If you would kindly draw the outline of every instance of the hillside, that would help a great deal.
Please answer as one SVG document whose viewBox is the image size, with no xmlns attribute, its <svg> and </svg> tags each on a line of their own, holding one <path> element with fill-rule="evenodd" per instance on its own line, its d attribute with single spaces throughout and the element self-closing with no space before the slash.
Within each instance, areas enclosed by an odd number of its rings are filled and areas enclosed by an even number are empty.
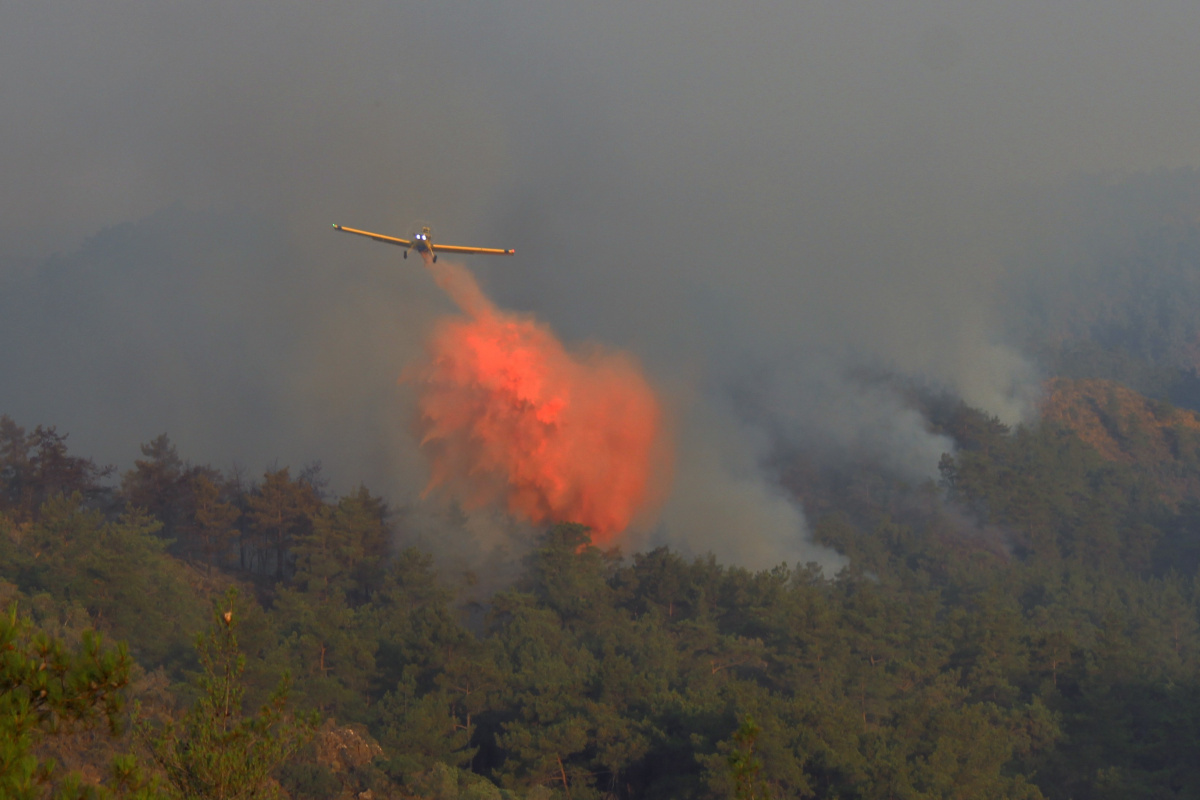
<svg viewBox="0 0 1200 800">
<path fill-rule="evenodd" d="M 1132 466 L 1153 476 L 1164 497 L 1173 504 L 1200 497 L 1200 415 L 1194 411 L 1176 408 L 1164 401 L 1153 400 L 1113 381 L 1100 379 L 1078 379 L 1054 378 L 1045 383 L 1041 411 L 1044 422 L 1064 426 L 1106 460 Z"/>
<path fill-rule="evenodd" d="M 326 498 L 315 475 L 270 470 L 254 482 L 187 463 L 162 436 L 117 484 L 52 430 L 26 431 L 5 419 L 0 461 L 0 589 L 43 629 L 74 642 L 89 624 L 126 643 L 138 666 L 128 694 L 162 719 L 180 716 L 196 696 L 192 637 L 205 626 L 205 609 L 228 585 L 242 586 L 240 623 L 249 710 L 265 699 L 285 669 L 294 677 L 290 705 L 318 711 L 326 722 L 315 743 L 273 774 L 294 800 L 340 797 L 648 798 L 758 796 L 787 797 L 1187 797 L 1200 791 L 1195 760 L 1200 643 L 1197 467 L 1180 443 L 1193 441 L 1197 418 L 1102 380 L 1050 382 L 1043 420 L 1013 430 L 962 404 L 944 406 L 932 421 L 959 449 L 942 460 L 943 487 L 905 485 L 881 469 L 828 470 L 814 463 L 806 474 L 815 537 L 851 557 L 849 569 L 833 577 L 796 564 L 757 574 L 662 549 L 630 556 L 589 546 L 586 530 L 562 524 L 547 531 L 515 582 L 480 606 L 463 601 L 423 552 L 392 546 L 404 537 L 395 514 L 367 490 Z M 111 753 L 129 751 L 154 769 L 135 739 L 108 740 L 94 731 L 83 737 L 45 739 L 44 750 L 96 780 Z"/>
</svg>

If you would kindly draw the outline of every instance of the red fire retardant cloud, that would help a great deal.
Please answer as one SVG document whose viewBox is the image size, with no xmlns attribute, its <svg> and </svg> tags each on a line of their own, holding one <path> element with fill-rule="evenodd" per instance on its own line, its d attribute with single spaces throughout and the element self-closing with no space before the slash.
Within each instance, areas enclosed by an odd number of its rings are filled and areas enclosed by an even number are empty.
<svg viewBox="0 0 1200 800">
<path fill-rule="evenodd" d="M 588 525 L 597 544 L 609 543 L 658 501 L 670 466 L 662 406 L 632 357 L 595 348 L 581 355 L 568 352 L 545 324 L 495 308 L 463 266 L 444 261 L 426 266 L 464 314 L 439 320 L 427 344 L 427 357 L 405 374 L 418 387 L 418 424 L 422 447 L 432 462 L 430 489 L 446 490 L 470 508 L 502 501 L 510 514 L 538 523 L 569 521 Z"/>
</svg>

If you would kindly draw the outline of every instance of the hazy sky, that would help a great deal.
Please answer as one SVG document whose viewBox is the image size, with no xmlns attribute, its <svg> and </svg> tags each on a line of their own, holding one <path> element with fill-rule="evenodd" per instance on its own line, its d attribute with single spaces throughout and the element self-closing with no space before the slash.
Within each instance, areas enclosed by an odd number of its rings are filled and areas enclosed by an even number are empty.
<svg viewBox="0 0 1200 800">
<path fill-rule="evenodd" d="M 1003 338 L 1005 308 L 998 302 L 1021 196 L 1077 174 L 1200 165 L 1200 4 L 1183 0 L 1031 2 L 725 2 L 670 0 L 563 3 L 540 0 L 401 2 L 51 0 L 0 5 L 0 328 L 6 338 L 0 407 L 23 424 L 56 423 L 82 452 L 127 465 L 133 444 L 168 430 L 190 459 L 250 468 L 322 459 L 339 487 L 362 480 L 402 501 L 421 488 L 423 466 L 408 435 L 409 399 L 394 378 L 417 351 L 431 319 L 450 308 L 425 276 L 391 249 L 330 232 L 330 221 L 404 234 L 413 219 L 431 219 L 442 240 L 518 249 L 516 259 L 470 262 L 499 303 L 545 318 L 569 343 L 596 339 L 636 352 L 676 407 L 683 464 L 659 539 L 759 565 L 778 557 L 829 557 L 803 544 L 803 517 L 761 468 L 775 440 L 874 454 L 916 477 L 930 474 L 946 448 L 895 395 L 852 378 L 862 367 L 924 377 L 1011 421 L 1026 413 L 1037 382 L 1033 369 Z"/>
</svg>

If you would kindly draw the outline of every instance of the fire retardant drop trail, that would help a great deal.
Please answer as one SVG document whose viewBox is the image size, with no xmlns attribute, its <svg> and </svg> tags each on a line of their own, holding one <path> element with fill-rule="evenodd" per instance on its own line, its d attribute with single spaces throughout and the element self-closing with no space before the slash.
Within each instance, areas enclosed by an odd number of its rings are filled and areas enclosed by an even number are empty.
<svg viewBox="0 0 1200 800">
<path fill-rule="evenodd" d="M 568 352 L 545 324 L 496 308 L 462 265 L 444 261 L 426 267 L 464 314 L 440 319 L 426 345 L 426 358 L 405 373 L 418 389 L 418 433 L 433 470 L 428 490 L 446 490 L 470 509 L 501 502 L 510 514 L 536 523 L 575 522 L 589 526 L 597 544 L 609 544 L 632 524 L 653 511 L 665 488 L 670 460 L 662 406 L 632 356 L 594 348 L 582 354 Z"/>
</svg>

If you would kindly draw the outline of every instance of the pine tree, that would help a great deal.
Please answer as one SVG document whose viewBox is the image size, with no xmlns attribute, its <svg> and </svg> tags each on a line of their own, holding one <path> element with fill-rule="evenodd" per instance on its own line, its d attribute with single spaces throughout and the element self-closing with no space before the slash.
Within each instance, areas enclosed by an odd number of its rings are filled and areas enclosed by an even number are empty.
<svg viewBox="0 0 1200 800">
<path fill-rule="evenodd" d="M 224 607 L 214 604 L 213 621 L 208 632 L 200 637 L 196 645 L 203 671 L 198 681 L 199 698 L 179 723 L 170 722 L 157 731 L 146 721 L 139 723 L 139 733 L 164 775 L 168 794 L 177 800 L 245 800 L 275 797 L 280 793 L 270 774 L 311 738 L 318 723 L 315 715 L 295 714 L 288 709 L 289 678 L 285 675 L 268 701 L 256 714 L 246 714 L 243 708 L 245 658 L 240 651 L 236 635 L 239 619 L 236 588 L 226 593 Z"/>
</svg>

